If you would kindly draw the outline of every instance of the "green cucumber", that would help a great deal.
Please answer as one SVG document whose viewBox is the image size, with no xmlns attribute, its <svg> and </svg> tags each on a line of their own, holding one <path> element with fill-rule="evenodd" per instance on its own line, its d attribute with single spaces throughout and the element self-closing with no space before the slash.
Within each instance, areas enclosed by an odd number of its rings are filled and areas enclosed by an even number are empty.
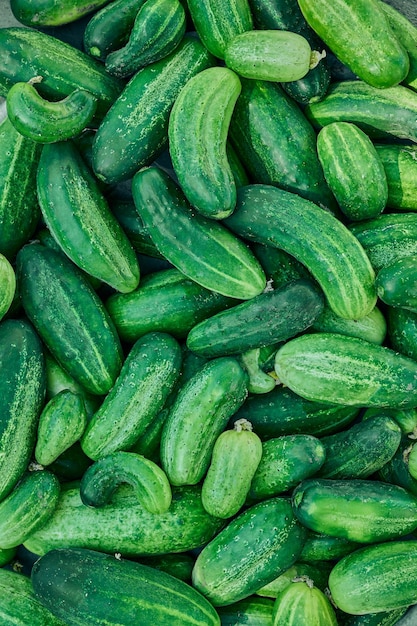
<svg viewBox="0 0 417 626">
<path fill-rule="evenodd" d="M 223 519 L 231 517 L 237 513 L 244 504 L 257 468 L 263 454 L 262 441 L 252 430 L 252 425 L 247 420 L 241 419 L 235 421 L 233 430 L 224 430 L 217 439 L 214 445 L 210 465 L 202 485 L 202 502 L 204 507 L 210 514 Z"/>
<path fill-rule="evenodd" d="M 246 351 L 238 357 L 239 361 L 248 374 L 248 392 L 255 394 L 262 394 L 270 392 L 275 388 L 276 382 L 274 375 L 267 366 L 264 361 L 262 353 L 265 349 L 259 348 L 255 348 Z M 277 349 L 279 344 L 273 344 L 272 346 L 268 346 L 267 349 L 274 353 Z"/>
<path fill-rule="evenodd" d="M 417 52 L 416 41 L 417 29 L 415 24 L 411 21 L 401 12 L 393 6 L 387 4 L 386 2 L 380 1 L 379 4 L 385 14 L 392 29 L 396 37 L 400 40 L 401 44 L 408 54 L 409 60 L 409 70 L 402 83 L 412 89 L 417 91 Z"/>
<path fill-rule="evenodd" d="M 174 104 L 170 115 L 168 128 L 169 148 L 173 166 L 181 187 L 187 199 L 194 208 L 207 218 L 222 219 L 233 213 L 236 202 L 236 188 L 233 174 L 228 162 L 226 147 L 226 143 L 230 122 L 235 104 L 241 91 L 241 83 L 236 73 L 226 67 L 213 67 L 202 71 L 190 79 L 181 91 Z"/>
<path fill-rule="evenodd" d="M 203 478 L 210 464 L 211 455 L 217 438 L 226 427 L 228 421 L 236 412 L 247 396 L 247 375 L 236 359 L 229 357 L 221 357 L 209 361 L 204 365 L 187 381 L 181 387 L 171 407 L 163 428 L 161 440 L 161 464 L 172 485 L 196 484 Z"/>
<path fill-rule="evenodd" d="M 415 582 L 417 567 L 417 541 L 393 541 L 366 547 L 356 551 L 340 560 L 329 575 L 329 588 L 334 602 L 341 610 L 354 615 L 359 615 L 391 610 L 408 606 L 417 602 L 417 596 Z"/>
<path fill-rule="evenodd" d="M 74 0 L 69 3 L 61 3 L 57 6 L 56 0 L 10 0 L 10 7 L 15 18 L 22 24 L 35 28 L 59 26 L 71 23 L 96 10 L 110 0 Z"/>
<path fill-rule="evenodd" d="M 205 319 L 192 328 L 188 334 L 186 343 L 189 349 L 200 355 L 210 358 L 241 353 L 254 348 L 258 348 L 284 341 L 297 335 L 311 326 L 323 309 L 323 299 L 322 295 L 313 282 L 300 279 L 275 290 L 265 292 L 247 301 L 225 310 Z"/>
<path fill-rule="evenodd" d="M 80 497 L 79 484 L 69 484 L 61 493 L 55 512 L 46 524 L 32 535 L 24 544 L 27 549 L 37 555 L 42 555 L 55 548 L 84 547 L 112 554 L 119 553 L 127 557 L 135 557 L 170 553 L 185 552 L 202 546 L 215 536 L 224 525 L 224 521 L 209 515 L 201 505 L 201 487 L 190 487 L 173 489 L 173 499 L 169 510 L 165 513 L 156 515 L 147 511 L 138 501 L 130 486 L 120 487 L 114 495 L 110 504 L 100 508 L 87 507 L 83 504 Z"/>
<path fill-rule="evenodd" d="M 349 620 L 343 624 L 346 626 L 395 626 L 396 624 L 400 624 L 400 618 L 404 616 L 409 607 L 401 607 L 398 609 L 394 609 L 390 611 L 384 611 L 376 613 L 370 613 L 359 616 L 351 616 Z"/>
<path fill-rule="evenodd" d="M 9 319 L 0 322 L 0 383 L 2 387 L 2 408 L 0 424 L 0 501 L 8 495 L 24 474 L 34 449 L 36 438 L 36 430 L 45 395 L 45 369 L 42 344 L 36 332 L 28 321 Z"/>
<path fill-rule="evenodd" d="M 388 307 L 387 313 L 388 331 L 388 338 L 391 344 L 392 348 L 396 350 L 400 353 L 414 360 L 417 360 L 417 313 L 398 307 Z"/>
<path fill-rule="evenodd" d="M 294 564 L 301 552 L 307 530 L 299 524 L 292 512 L 289 500 L 284 498 L 271 498 L 250 507 L 236 517 L 205 546 L 196 559 L 192 575 L 193 586 L 203 594 L 215 606 L 225 606 L 246 598 Z"/>
<path fill-rule="evenodd" d="M 413 447 L 413 440 L 403 435 L 399 446 L 395 454 L 378 472 L 378 478 L 383 481 L 403 488 L 415 496 L 417 496 L 417 481 L 411 474 L 409 470 L 408 459 Z"/>
<path fill-rule="evenodd" d="M 376 305 L 366 316 L 353 320 L 348 320 L 336 315 L 326 303 L 322 312 L 311 326 L 311 330 L 319 332 L 344 334 L 349 336 L 358 337 L 379 345 L 383 345 L 387 332 L 387 323 L 384 315 L 380 309 Z"/>
<path fill-rule="evenodd" d="M 0 548 L 0 568 L 4 568 L 5 564 L 6 565 L 12 564 L 12 563 L 15 558 L 17 554 L 17 547 L 13 547 L 15 548 L 3 549 Z"/>
<path fill-rule="evenodd" d="M 391 264 L 381 268 L 376 277 L 376 287 L 378 297 L 386 304 L 393 307 L 401 307 L 417 313 L 417 294 L 416 287 L 417 271 L 416 267 L 417 259 L 417 255 L 400 258 Z"/>
<path fill-rule="evenodd" d="M 340 537 L 331 536 L 326 534 L 309 531 L 300 556 L 300 561 L 314 564 L 324 562 L 326 563 L 335 561 L 363 546 L 363 544 Z"/>
<path fill-rule="evenodd" d="M 147 65 L 160 60 L 172 53 L 182 40 L 186 29 L 186 17 L 184 9 L 179 0 L 146 0 L 139 9 L 131 29 L 128 41 L 125 46 L 107 55 L 105 61 L 106 70 L 112 75 L 122 78 L 129 76 Z"/>
<path fill-rule="evenodd" d="M 173 554 L 168 553 L 168 554 L 150 557 L 142 557 L 140 560 L 141 563 L 166 572 L 177 578 L 186 582 L 191 582 L 191 574 L 195 559 L 193 556 L 187 553 Z"/>
<path fill-rule="evenodd" d="M 374 418 L 376 416 L 383 416 L 392 418 L 400 427 L 402 433 L 410 435 L 416 432 L 417 424 L 417 408 L 412 408 L 403 410 L 399 409 L 389 409 L 367 408 L 362 415 L 362 420 L 366 420 L 370 418 Z"/>
<path fill-rule="evenodd" d="M 179 46 L 168 56 L 136 73 L 128 83 L 100 125 L 93 143 L 93 168 L 98 178 L 108 183 L 114 183 L 131 178 L 140 168 L 149 165 L 164 151 L 168 143 L 168 121 L 171 109 L 180 91 L 191 77 L 214 64 L 214 59 L 198 39 L 191 35 L 186 35 Z"/>
<path fill-rule="evenodd" d="M 85 389 L 95 395 L 104 395 L 111 389 L 121 368 L 122 360 L 122 350 L 118 336 L 102 302 L 75 265 L 62 254 L 34 242 L 22 248 L 17 256 L 17 272 L 23 308 L 48 349 L 62 367 Z"/>
<path fill-rule="evenodd" d="M 76 136 L 82 132 L 92 120 L 96 110 L 97 102 L 96 96 L 84 89 L 75 89 L 66 97 L 56 102 L 51 102 L 40 96 L 32 82 L 18 82 L 13 85 L 8 92 L 6 100 L 7 114 L 14 127 L 23 135 L 34 141 L 41 143 L 49 143 L 69 139 Z"/>
<path fill-rule="evenodd" d="M 220 617 L 222 626 L 238 626 L 246 624 L 248 626 L 270 626 L 272 617 L 273 601 L 267 598 L 262 598 L 254 596 L 249 597 L 224 607 L 218 607 L 217 611 Z"/>
<path fill-rule="evenodd" d="M 140 272 L 136 255 L 126 235 L 111 212 L 107 202 L 94 177 L 75 146 L 71 141 L 45 145 L 42 150 L 37 177 L 38 196 L 42 214 L 50 231 L 64 252 L 78 267 L 123 293 L 131 291 L 138 286 Z"/>
<path fill-rule="evenodd" d="M 137 211 L 134 204 L 133 199 L 117 198 L 118 199 L 108 198 L 111 210 L 127 235 L 134 249 L 140 254 L 163 260 L 163 256 L 159 252 L 154 244 Z"/>
<path fill-rule="evenodd" d="M 249 240 L 283 249 L 305 265 L 320 285 L 332 310 L 341 317 L 352 319 L 363 317 L 373 309 L 376 303 L 376 295 L 374 283 L 375 275 L 365 251 L 352 234 L 338 219 L 312 202 L 303 198 L 296 194 L 268 185 L 254 184 L 239 189 L 237 207 L 234 213 L 225 220 L 225 224 L 238 235 Z"/>
<path fill-rule="evenodd" d="M 14 268 L 5 256 L 0 253 L 0 320 L 4 317 L 9 310 L 14 300 L 16 293 L 16 278 Z"/>
<path fill-rule="evenodd" d="M 169 334 L 156 332 L 146 334 L 134 344 L 125 360 L 115 383 L 98 410 L 92 417 L 88 424 L 81 441 L 82 448 L 87 455 L 94 460 L 119 450 L 126 450 L 131 447 L 162 408 L 180 373 L 182 355 L 178 342 Z"/>
<path fill-rule="evenodd" d="M 361 543 L 374 543 L 399 538 L 411 533 L 417 526 L 417 497 L 401 487 L 376 480 L 308 478 L 300 483 L 292 493 L 292 503 L 294 512 L 301 524 L 316 532 L 338 537 Z"/>
<path fill-rule="evenodd" d="M 168 261 L 184 274 L 202 286 L 225 296 L 245 300 L 260 294 L 266 286 L 266 278 L 260 265 L 245 243 L 232 233 L 220 222 L 196 213 L 188 203 L 180 187 L 161 168 L 149 167 L 138 172 L 133 178 L 132 189 L 135 205 L 156 246 Z M 198 249 L 198 257 L 194 252 Z"/>
<path fill-rule="evenodd" d="M 205 598 L 189 585 L 164 572 L 132 561 L 121 559 L 95 551 L 79 548 L 53 550 L 38 560 L 32 569 L 31 578 L 35 594 L 46 607 L 70 626 L 80 626 L 87 623 L 92 626 L 99 626 L 105 621 L 123 626 L 129 626 L 132 622 L 153 623 L 160 625 L 182 626 L 200 624 L 211 626 L 219 626 L 220 620 L 215 610 Z"/>
<path fill-rule="evenodd" d="M 311 279 L 311 275 L 305 266 L 304 266 L 292 256 L 284 251 L 267 245 L 260 244 L 255 242 L 251 246 L 252 250 L 264 269 L 268 282 L 274 289 L 278 289 L 286 285 L 299 279 Z"/>
<path fill-rule="evenodd" d="M 397 144 L 374 144 L 384 168 L 388 185 L 388 195 L 387 206 L 393 209 L 404 211 L 410 211 L 417 210 L 417 203 L 415 193 L 415 182 L 417 174 L 417 151 L 413 146 Z"/>
<path fill-rule="evenodd" d="M 387 347 L 373 344 L 365 340 L 333 333 L 317 333 L 298 337 L 289 341 L 277 351 L 275 362 L 275 369 L 278 379 L 296 393 L 309 400 L 320 402 L 363 407 L 407 408 L 416 406 L 417 386 L 417 363 Z"/>
<path fill-rule="evenodd" d="M 325 591 L 328 581 L 328 576 L 332 568 L 333 564 L 325 561 L 309 563 L 298 561 L 295 564 L 272 581 L 257 591 L 256 594 L 263 597 L 276 598 L 278 594 L 298 579 L 310 579 L 317 588 Z"/>
<path fill-rule="evenodd" d="M 273 626 L 297 626 L 303 622 L 312 626 L 337 626 L 338 623 L 335 611 L 329 599 L 324 592 L 314 586 L 311 580 L 307 579 L 294 582 L 284 589 L 277 597 L 274 603 L 272 621 Z"/>
<path fill-rule="evenodd" d="M 57 476 L 61 483 L 66 483 L 80 480 L 85 472 L 93 461 L 85 455 L 82 450 L 79 442 L 76 443 L 59 455 L 59 457 L 47 468 Z"/>
</svg>

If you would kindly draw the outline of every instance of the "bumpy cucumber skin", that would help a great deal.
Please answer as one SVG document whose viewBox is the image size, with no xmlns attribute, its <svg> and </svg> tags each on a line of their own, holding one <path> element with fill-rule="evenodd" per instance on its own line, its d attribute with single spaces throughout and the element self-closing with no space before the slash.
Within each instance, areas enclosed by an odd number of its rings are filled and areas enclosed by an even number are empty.
<svg viewBox="0 0 417 626">
<path fill-rule="evenodd" d="M 28 322 L 19 320 L 10 319 L 0 322 L 0 379 L 2 387 L 2 409 L 0 425 L 0 499 L 5 498 L 11 491 L 23 474 L 26 469 L 35 445 L 37 424 L 45 395 L 45 369 L 42 345 L 37 334 Z"/>
<path fill-rule="evenodd" d="M 370 613 L 360 616 L 351 616 L 349 620 L 345 624 L 345 626 L 394 626 L 399 623 L 400 618 L 405 615 L 409 607 L 401 607 L 401 608 L 375 613 Z"/>
<path fill-rule="evenodd" d="M 222 626 L 235 626 L 240 623 L 255 624 L 258 626 L 271 626 L 273 604 L 273 600 L 267 598 L 263 598 L 254 595 L 235 603 L 222 607 L 217 607 L 217 611 L 220 615 Z"/>
<path fill-rule="evenodd" d="M 305 265 L 320 285 L 332 310 L 341 317 L 352 319 L 360 318 L 366 315 L 374 308 L 377 299 L 374 284 L 375 274 L 367 255 L 352 233 L 336 218 L 313 203 L 295 194 L 269 185 L 255 184 L 238 189 L 237 209 L 224 223 L 238 235 L 249 240 L 283 249 Z"/>
<path fill-rule="evenodd" d="M 379 407 L 396 408 L 416 406 L 417 388 L 417 365 L 413 360 L 402 355 L 387 347 L 376 345 L 362 339 L 331 333 L 317 333 L 309 335 L 303 335 L 286 343 L 277 352 L 275 362 L 275 370 L 279 380 L 296 393 L 309 400 L 361 407 Z"/>
<path fill-rule="evenodd" d="M 188 81 L 176 99 L 170 115 L 168 130 L 170 154 L 175 172 L 185 195 L 192 206 L 208 218 L 223 219 L 233 212 L 236 202 L 236 187 L 232 171 L 227 160 L 226 144 L 229 127 L 234 107 L 241 90 L 241 84 L 237 74 L 225 67 L 213 67 L 202 71 Z"/>
<path fill-rule="evenodd" d="M 414 23 L 393 6 L 391 6 L 381 0 L 379 4 L 388 19 L 388 21 L 395 35 L 400 41 L 402 45 L 405 49 L 409 57 L 409 70 L 402 83 L 412 89 L 417 91 L 417 52 L 415 44 L 417 29 Z"/>
<path fill-rule="evenodd" d="M 417 313 L 398 307 L 388 307 L 387 315 L 388 325 L 388 337 L 394 349 L 412 359 L 417 361 Z"/>
<path fill-rule="evenodd" d="M 16 278 L 14 268 L 5 256 L 0 253 L 0 320 L 5 316 L 13 302 L 16 292 Z"/>
<path fill-rule="evenodd" d="M 20 249 L 17 259 L 17 272 L 23 308 L 45 344 L 61 366 L 85 389 L 95 395 L 104 395 L 111 389 L 121 368 L 122 360 L 122 350 L 119 338 L 102 302 L 77 268 L 61 253 L 45 247 L 40 244 L 34 243 Z"/>
<path fill-rule="evenodd" d="M 416 268 L 417 260 L 417 256 L 402 257 L 390 265 L 383 267 L 378 273 L 376 279 L 376 286 L 378 297 L 386 304 L 393 307 L 401 307 L 417 313 L 417 293 L 416 286 L 417 272 Z"/>
<path fill-rule="evenodd" d="M 377 153 L 384 167 L 388 185 L 388 195 L 387 206 L 393 209 L 409 211 L 417 210 L 417 204 L 416 197 L 414 192 L 417 173 L 417 150 L 412 146 L 392 144 L 381 144 L 377 143 L 375 146 Z"/>
<path fill-rule="evenodd" d="M 310 626 L 337 626 L 338 623 L 335 611 L 328 597 L 320 590 L 307 581 L 302 580 L 292 583 L 277 596 L 274 604 L 272 626 L 297 626 L 304 622 Z"/>
<path fill-rule="evenodd" d="M 35 28 L 59 26 L 71 23 L 96 10 L 108 2 L 108 0 L 77 0 L 67 3 L 61 3 L 57 4 L 56 0 L 43 0 L 40 2 L 33 2 L 26 0 L 10 0 L 10 7 L 15 18 L 22 24 Z"/>
</svg>

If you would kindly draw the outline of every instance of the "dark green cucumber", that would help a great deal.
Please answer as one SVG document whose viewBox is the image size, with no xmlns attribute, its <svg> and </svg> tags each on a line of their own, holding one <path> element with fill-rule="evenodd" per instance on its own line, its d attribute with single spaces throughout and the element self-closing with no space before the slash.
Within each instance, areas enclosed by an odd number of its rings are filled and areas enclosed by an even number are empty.
<svg viewBox="0 0 417 626">
<path fill-rule="evenodd" d="M 16 295 L 16 278 L 14 268 L 5 256 L 0 253 L 0 320 L 6 315 L 12 304 Z"/>
<path fill-rule="evenodd" d="M 389 24 L 393 31 L 396 37 L 400 40 L 401 44 L 405 49 L 409 58 L 409 70 L 402 83 L 412 89 L 417 91 L 417 51 L 416 44 L 417 28 L 415 24 L 396 8 L 380 0 L 379 4 L 388 19 Z"/>
<path fill-rule="evenodd" d="M 248 508 L 236 517 L 205 546 L 198 556 L 193 569 L 192 578 L 193 586 L 209 599 L 214 606 L 225 606 L 246 598 L 294 564 L 301 552 L 307 530 L 299 524 L 292 512 L 289 500 L 284 498 L 271 498 Z"/>
<path fill-rule="evenodd" d="M 79 442 L 76 443 L 59 455 L 60 456 L 47 468 L 55 474 L 62 484 L 80 480 L 85 472 L 93 461 L 85 455 L 82 450 Z"/>
<path fill-rule="evenodd" d="M 2 408 L 0 426 L 0 501 L 9 494 L 25 472 L 35 446 L 37 425 L 45 395 L 45 369 L 42 345 L 37 334 L 28 322 L 19 320 L 10 319 L 0 322 L 0 382 L 2 389 Z"/>
<path fill-rule="evenodd" d="M 72 548 L 52 551 L 37 561 L 32 570 L 31 578 L 35 593 L 39 600 L 58 617 L 63 619 L 70 626 L 80 626 L 87 623 L 92 626 L 100 626 L 105 621 L 123 626 L 128 626 L 135 621 L 143 623 L 177 626 L 203 624 L 210 626 L 220 626 L 220 619 L 215 610 L 205 598 L 188 584 L 166 573 L 132 561 L 120 559 L 96 551 Z"/>
<path fill-rule="evenodd" d="M 384 315 L 380 309 L 376 306 L 366 316 L 353 320 L 348 320 L 335 314 L 327 304 L 324 309 L 312 325 L 311 329 L 320 332 L 326 332 L 343 334 L 364 339 L 373 343 L 381 345 L 384 341 L 387 333 L 387 323 Z"/>
<path fill-rule="evenodd" d="M 381 268 L 376 277 L 376 286 L 378 297 L 386 304 L 392 307 L 401 307 L 417 313 L 417 293 L 416 289 L 417 271 L 417 255 L 400 258 L 391 264 Z"/>
<path fill-rule="evenodd" d="M 388 338 L 393 349 L 416 361 L 417 359 L 417 313 L 398 307 L 388 307 L 387 313 L 388 331 Z"/>
<path fill-rule="evenodd" d="M 50 231 L 65 253 L 77 266 L 93 276 L 107 283 L 115 289 L 123 293 L 131 291 L 138 286 L 140 271 L 136 255 L 126 235 L 111 212 L 107 202 L 94 177 L 73 143 L 66 141 L 43 146 L 37 177 L 38 196 L 42 214 Z"/>
<path fill-rule="evenodd" d="M 46 98 L 57 99 L 67 96 L 76 88 L 82 88 L 90 92 L 97 97 L 97 116 L 102 118 L 121 91 L 123 84 L 106 73 L 102 65 L 78 49 L 52 36 L 31 28 L 10 27 L 1 29 L 0 36 L 0 94 L 6 96 L 9 89 L 15 82 L 27 82 L 35 77 L 41 76 L 42 80 L 39 84 L 39 91 Z"/>
<path fill-rule="evenodd" d="M 278 289 L 283 286 L 300 279 L 310 279 L 311 275 L 307 268 L 285 251 L 270 246 L 257 243 L 253 243 L 251 247 L 256 257 L 260 262 L 265 272 L 268 282 L 274 289 Z"/>
<path fill-rule="evenodd" d="M 272 622 L 272 626 L 297 626 L 304 622 L 312 626 L 337 626 L 338 623 L 335 611 L 329 599 L 324 592 L 314 586 L 311 580 L 307 579 L 294 582 L 280 592 L 275 601 L 273 609 Z"/>
<path fill-rule="evenodd" d="M 182 355 L 178 342 L 169 334 L 156 332 L 146 334 L 134 344 L 125 360 L 115 383 L 98 410 L 89 422 L 82 438 L 82 447 L 87 456 L 95 460 L 116 450 L 126 450 L 131 447 L 162 408 L 180 373 Z"/>
<path fill-rule="evenodd" d="M 163 259 L 163 257 L 157 249 L 141 219 L 131 198 L 126 199 L 120 198 L 114 199 L 110 196 L 108 199 L 111 210 L 127 235 L 134 249 L 140 254 L 152 257 L 158 259 Z"/>
<path fill-rule="evenodd" d="M 350 479 L 342 480 L 318 478 L 309 478 L 298 484 L 292 495 L 292 504 L 295 515 L 304 526 L 316 532 L 338 537 L 361 543 L 372 543 L 399 538 L 411 533 L 417 526 L 417 498 L 402 487 L 375 480 Z"/>
<path fill-rule="evenodd" d="M 398 609 L 394 609 L 390 611 L 384 611 L 376 613 L 370 613 L 359 616 L 351 616 L 349 620 L 343 624 L 346 626 L 394 626 L 400 623 L 400 618 L 404 616 L 409 607 L 401 607 Z"/>
<path fill-rule="evenodd" d="M 201 488 L 195 487 L 174 489 L 172 504 L 166 513 L 156 515 L 145 510 L 129 486 L 119 488 L 108 505 L 97 509 L 85 506 L 80 499 L 79 484 L 71 484 L 63 490 L 54 513 L 48 522 L 25 542 L 25 548 L 39 556 L 55 548 L 84 547 L 112 554 L 119 553 L 127 557 L 132 557 L 182 552 L 188 551 L 202 546 L 215 536 L 224 525 L 224 521 L 209 515 L 201 505 Z"/>
<path fill-rule="evenodd" d="M 228 227 L 239 236 L 249 240 L 283 249 L 305 265 L 320 285 L 332 310 L 341 317 L 355 319 L 367 315 L 376 305 L 376 295 L 374 283 L 375 275 L 365 251 L 352 234 L 338 219 L 312 202 L 303 198 L 296 194 L 269 185 L 255 184 L 239 188 L 236 211 L 224 221 Z M 308 238 L 304 235 L 308 232 Z"/>
<path fill-rule="evenodd" d="M 21 246 L 25 244 L 34 233 L 40 217 L 40 209 L 37 201 L 36 186 L 36 175 L 42 146 L 23 136 L 15 128 L 7 117 L 0 123 L 0 149 L 2 156 L 0 163 L 0 253 L 12 260 Z"/>
<path fill-rule="evenodd" d="M 20 250 L 17 259 L 17 272 L 23 307 L 48 349 L 62 367 L 80 384 L 88 391 L 97 395 L 104 395 L 113 386 L 122 364 L 122 351 L 120 341 L 109 316 L 102 302 L 75 265 L 62 254 L 34 242 Z"/>
<path fill-rule="evenodd" d="M 224 607 L 218 607 L 217 611 L 220 617 L 222 626 L 238 626 L 246 624 L 248 626 L 270 626 L 272 617 L 273 601 L 267 598 L 262 598 L 255 596 L 249 596 L 249 597 Z"/>
<path fill-rule="evenodd" d="M 387 206 L 393 209 L 409 211 L 417 210 L 417 204 L 416 197 L 414 192 L 417 173 L 417 151 L 412 145 L 389 144 L 375 144 L 375 148 L 384 168 L 388 184 L 388 195 Z"/>
<path fill-rule="evenodd" d="M 56 0 L 10 0 L 10 7 L 15 18 L 22 24 L 35 28 L 59 26 L 71 23 L 98 9 L 110 0 L 74 0 L 69 3 L 61 3 L 57 4 Z"/>
<path fill-rule="evenodd" d="M 309 530 L 300 557 L 300 561 L 314 564 L 324 562 L 333 562 L 362 547 L 363 544 L 340 537 L 331 536 L 327 534 L 317 533 Z"/>
<path fill-rule="evenodd" d="M 108 183 L 112 183 L 131 178 L 141 167 L 149 165 L 161 154 L 168 144 L 168 121 L 171 109 L 180 91 L 191 77 L 214 64 L 214 59 L 198 39 L 191 35 L 186 35 L 175 51 L 165 58 L 145 68 L 131 79 L 99 127 L 93 143 L 93 164 L 95 172 L 99 179 Z"/>
<path fill-rule="evenodd" d="M 186 15 L 180 0 L 146 0 L 139 9 L 131 29 L 128 41 L 125 46 L 107 55 L 105 61 L 106 70 L 112 75 L 122 78 L 131 75 L 145 66 L 160 60 L 172 53 L 182 40 L 186 29 Z"/>
<path fill-rule="evenodd" d="M 409 470 L 408 459 L 414 444 L 413 440 L 404 435 L 395 454 L 378 472 L 378 478 L 381 480 L 394 485 L 402 487 L 415 496 L 417 496 L 417 481 L 411 474 Z"/>
<path fill-rule="evenodd" d="M 259 183 L 272 184 L 305 197 L 322 206 L 334 210 L 336 203 L 325 181 L 322 169 L 318 159 L 316 147 L 316 134 L 308 120 L 295 102 L 278 85 L 271 82 L 241 79 L 242 90 L 234 109 L 230 125 L 230 138 L 250 176 Z"/>
<path fill-rule="evenodd" d="M 358 615 L 391 610 L 408 606 L 416 603 L 417 599 L 415 580 L 417 569 L 417 541 L 391 541 L 360 549 L 345 557 L 336 564 L 329 577 L 329 588 L 334 602 L 341 610 L 354 615 Z"/>
<path fill-rule="evenodd" d="M 177 578 L 186 582 L 191 582 L 191 574 L 195 559 L 191 554 L 187 553 L 172 554 L 168 553 L 168 554 L 150 557 L 143 557 L 139 560 L 143 564 L 168 573 Z"/>
<path fill-rule="evenodd" d="M 51 102 L 41 97 L 32 82 L 16 82 L 8 92 L 6 100 L 7 114 L 14 127 L 23 135 L 40 143 L 50 143 L 69 139 L 76 136 L 82 132 L 92 120 L 96 110 L 97 102 L 96 96 L 84 89 L 75 89 L 67 97 L 56 102 Z"/>
<path fill-rule="evenodd" d="M 323 309 L 323 296 L 312 281 L 299 280 L 275 290 L 265 292 L 245 302 L 218 313 L 202 321 L 192 328 L 187 337 L 187 345 L 190 350 L 208 358 L 242 353 L 253 348 L 258 348 L 284 341 L 304 331 L 312 325 Z"/>
<path fill-rule="evenodd" d="M 226 296 L 242 300 L 246 300 L 260 294 L 266 286 L 265 275 L 259 263 L 246 244 L 233 234 L 220 222 L 196 213 L 187 201 L 180 187 L 161 168 L 149 167 L 138 172 L 133 178 L 132 189 L 135 205 L 156 246 L 168 261 L 184 274 L 202 286 Z"/>
</svg>

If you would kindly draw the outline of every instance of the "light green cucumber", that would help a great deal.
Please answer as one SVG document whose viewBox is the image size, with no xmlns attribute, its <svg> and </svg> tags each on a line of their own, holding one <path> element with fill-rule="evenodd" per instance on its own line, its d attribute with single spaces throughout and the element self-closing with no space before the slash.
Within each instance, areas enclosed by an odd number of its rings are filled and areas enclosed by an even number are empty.
<svg viewBox="0 0 417 626">
<path fill-rule="evenodd" d="M 293 582 L 281 592 L 280 592 L 275 601 L 273 609 L 273 618 L 272 622 L 273 626 L 297 626 L 302 623 L 309 624 L 309 626 L 337 626 L 338 623 L 335 611 L 329 599 L 324 592 L 317 588 L 310 579 Z"/>
<path fill-rule="evenodd" d="M 350 336 L 361 338 L 376 344 L 382 345 L 385 339 L 387 332 L 387 323 L 385 317 L 380 308 L 376 306 L 365 316 L 358 319 L 348 320 L 336 315 L 326 303 L 323 310 L 311 327 L 312 331 L 325 332 L 344 334 Z"/>
<path fill-rule="evenodd" d="M 10 7 L 15 18 L 21 23 L 34 28 L 38 28 L 59 26 L 71 23 L 81 18 L 98 9 L 110 0 L 76 0 L 66 3 L 58 3 L 54 0 L 11 0 Z"/>
<path fill-rule="evenodd" d="M 407 74 L 402 83 L 412 89 L 417 91 L 417 48 L 416 44 L 417 30 L 416 26 L 403 12 L 383 1 L 380 1 L 379 4 L 388 19 L 389 24 L 395 35 L 399 40 L 407 52 L 409 59 L 409 69 Z"/>
<path fill-rule="evenodd" d="M 417 204 L 416 197 L 414 192 L 417 173 L 417 151 L 414 146 L 390 143 L 384 144 L 378 142 L 375 146 L 377 153 L 384 167 L 388 185 L 388 196 L 387 205 L 390 209 L 394 209 L 404 211 L 413 211 L 417 210 Z"/>
</svg>

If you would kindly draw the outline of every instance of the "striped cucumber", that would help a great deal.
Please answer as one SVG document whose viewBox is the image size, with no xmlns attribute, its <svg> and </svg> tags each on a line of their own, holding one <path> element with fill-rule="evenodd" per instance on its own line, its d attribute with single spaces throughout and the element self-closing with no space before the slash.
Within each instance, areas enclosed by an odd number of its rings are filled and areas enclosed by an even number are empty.
<svg viewBox="0 0 417 626">
<path fill-rule="evenodd" d="M 326 303 L 322 312 L 312 325 L 311 329 L 320 332 L 326 332 L 344 334 L 350 336 L 358 337 L 379 345 L 383 344 L 387 333 L 387 323 L 384 315 L 379 307 L 375 306 L 366 316 L 353 320 L 348 320 L 336 315 Z"/>
<path fill-rule="evenodd" d="M 417 210 L 417 203 L 414 191 L 417 172 L 417 151 L 413 146 L 389 143 L 385 144 L 378 143 L 374 145 L 384 168 L 388 185 L 388 196 L 387 205 L 389 208 L 403 211 L 413 211 Z"/>
<path fill-rule="evenodd" d="M 222 626 L 238 626 L 241 624 L 246 624 L 256 626 L 271 626 L 271 622 L 273 605 L 273 601 L 268 598 L 262 598 L 252 595 L 247 598 L 223 607 L 217 607 L 217 611 L 220 616 Z"/>
<path fill-rule="evenodd" d="M 22 24 L 35 28 L 59 26 L 71 23 L 96 10 L 108 2 L 108 0 L 74 0 L 71 2 L 57 4 L 55 0 L 11 0 L 10 7 L 15 18 Z"/>
<path fill-rule="evenodd" d="M 314 564 L 327 563 L 333 563 L 343 557 L 357 549 L 361 548 L 363 544 L 343 538 L 321 533 L 316 533 L 309 530 L 300 557 L 300 561 Z"/>
<path fill-rule="evenodd" d="M 0 253 L 0 320 L 4 317 L 9 310 L 14 300 L 16 293 L 16 278 L 14 268 L 5 256 Z"/>
<path fill-rule="evenodd" d="M 417 51 L 415 43 L 417 34 L 417 29 L 416 25 L 395 7 L 387 4 L 386 2 L 380 1 L 379 4 L 385 14 L 392 29 L 395 35 L 400 41 L 407 53 L 409 58 L 409 70 L 402 83 L 412 89 L 417 91 Z"/>
<path fill-rule="evenodd" d="M 272 626 L 297 626 L 302 623 L 309 624 L 309 626 L 337 626 L 338 623 L 335 611 L 329 599 L 324 592 L 317 588 L 310 579 L 305 580 L 297 580 L 280 592 L 275 601 L 273 609 L 273 615 Z"/>
</svg>

